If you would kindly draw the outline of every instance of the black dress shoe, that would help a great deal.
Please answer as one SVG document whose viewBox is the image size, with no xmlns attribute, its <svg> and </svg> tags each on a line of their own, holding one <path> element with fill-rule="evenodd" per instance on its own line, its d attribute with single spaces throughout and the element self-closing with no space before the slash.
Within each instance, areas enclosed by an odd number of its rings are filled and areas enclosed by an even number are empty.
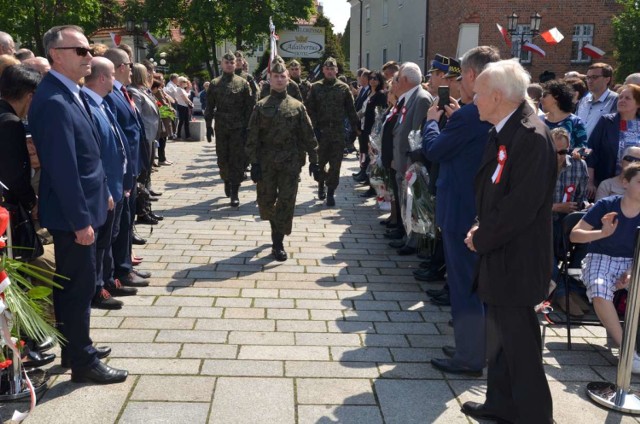
<svg viewBox="0 0 640 424">
<path fill-rule="evenodd" d="M 95 347 L 96 351 L 96 357 L 99 359 L 103 359 L 109 356 L 111 352 L 111 348 L 107 346 L 102 346 L 104 347 Z M 61 353 L 61 362 L 60 366 L 64 368 L 71 368 L 71 365 L 69 360 L 64 350 Z"/>
<path fill-rule="evenodd" d="M 437 271 L 433 271 L 433 269 L 426 269 L 424 270 L 420 270 L 420 272 L 414 272 L 414 278 L 420 281 L 433 282 L 444 281 L 445 279 L 444 273 Z"/>
<path fill-rule="evenodd" d="M 149 216 L 154 219 L 158 221 L 160 221 L 164 220 L 164 216 L 158 215 L 152 212 L 153 213 L 149 213 Z"/>
<path fill-rule="evenodd" d="M 462 405 L 461 410 L 464 414 L 472 417 L 477 419 L 488 420 L 492 420 L 500 424 L 508 424 L 511 422 L 498 416 L 486 409 L 484 404 L 479 403 L 471 401 L 467 401 Z"/>
<path fill-rule="evenodd" d="M 438 306 L 451 306 L 451 305 L 448 294 L 447 296 L 433 297 L 431 299 L 431 303 Z"/>
<path fill-rule="evenodd" d="M 383 234 L 383 237 L 393 240 L 398 240 L 403 238 L 404 236 L 404 232 L 397 230 L 392 230 L 394 231 L 390 231 Z"/>
<path fill-rule="evenodd" d="M 397 249 L 402 247 L 406 244 L 404 240 L 400 239 L 399 240 L 395 240 L 388 243 L 389 246 Z"/>
<path fill-rule="evenodd" d="M 367 191 L 361 194 L 360 197 L 365 198 L 369 198 L 373 197 L 377 195 L 376 191 L 371 186 Z"/>
<path fill-rule="evenodd" d="M 153 190 L 149 190 L 149 193 L 150 195 L 158 197 L 163 195 L 163 193 L 161 192 L 157 192 Z"/>
<path fill-rule="evenodd" d="M 158 220 L 154 219 L 149 215 L 147 214 L 142 216 L 138 216 L 136 223 L 137 224 L 155 225 L 158 224 Z"/>
<path fill-rule="evenodd" d="M 94 296 L 91 302 L 91 307 L 96 309 L 113 310 L 118 310 L 122 308 L 124 302 L 114 299 L 111 295 L 111 293 L 104 288 L 100 287 Z"/>
<path fill-rule="evenodd" d="M 159 199 L 157 197 L 149 196 L 148 200 L 153 202 L 157 202 Z"/>
<path fill-rule="evenodd" d="M 447 357 L 452 358 L 454 357 L 456 352 L 456 348 L 453 346 L 443 346 L 442 349 L 443 352 Z"/>
<path fill-rule="evenodd" d="M 431 261 L 429 260 L 423 260 L 419 265 L 419 267 L 423 269 L 427 269 L 431 267 Z M 419 254 L 418 256 L 420 256 Z"/>
<path fill-rule="evenodd" d="M 364 173 L 356 177 L 353 177 L 354 181 L 359 183 L 363 183 L 363 182 L 367 181 L 368 177 L 367 177 L 366 173 Z"/>
<path fill-rule="evenodd" d="M 101 362 L 99 362 L 92 367 L 85 370 L 72 371 L 71 377 L 71 381 L 78 383 L 89 383 L 106 384 L 117 383 L 125 381 L 128 375 L 128 371 L 115 369 Z"/>
<path fill-rule="evenodd" d="M 115 297 L 122 296 L 132 296 L 137 294 L 137 289 L 133 287 L 126 287 L 121 284 L 120 280 L 115 279 L 113 284 L 105 284 L 104 288 L 110 295 Z"/>
<path fill-rule="evenodd" d="M 41 353 L 45 352 L 50 349 L 54 347 L 54 341 L 52 337 L 48 336 L 38 344 L 36 345 L 34 350 L 35 350 Z"/>
<path fill-rule="evenodd" d="M 362 169 L 360 171 L 356 173 L 352 173 L 352 177 L 355 179 L 365 173 L 365 171 L 366 170 Z"/>
<path fill-rule="evenodd" d="M 448 286 L 445 286 L 441 289 L 432 289 L 426 290 L 426 294 L 431 297 L 436 297 L 447 296 L 449 295 L 449 291 Z"/>
<path fill-rule="evenodd" d="M 34 368 L 41 367 L 55 361 L 56 355 L 52 353 L 43 353 L 33 350 L 28 350 L 26 354 L 22 358 L 23 364 L 25 367 Z"/>
<path fill-rule="evenodd" d="M 386 219 L 388 220 L 382 220 L 378 223 L 381 225 L 385 225 L 385 226 L 391 223 L 390 219 Z"/>
<path fill-rule="evenodd" d="M 139 245 L 145 245 L 147 242 L 147 240 L 140 237 L 136 234 L 134 234 L 132 240 L 132 244 Z"/>
<path fill-rule="evenodd" d="M 437 369 L 446 373 L 455 374 L 465 375 L 475 377 L 481 377 L 483 374 L 483 369 L 476 370 L 463 366 L 458 365 L 453 363 L 450 359 L 446 359 L 433 358 L 431 361 L 432 366 Z"/>
<path fill-rule="evenodd" d="M 288 256 L 284 248 L 274 248 L 276 247 L 272 248 L 272 253 L 274 257 L 277 261 L 282 262 L 287 260 Z"/>
<path fill-rule="evenodd" d="M 132 271 L 133 272 L 138 276 L 144 279 L 146 279 L 150 278 L 152 274 L 150 272 L 146 271 L 141 271 L 134 268 Z"/>
<path fill-rule="evenodd" d="M 149 281 L 140 277 L 133 272 L 131 272 L 123 277 L 119 278 L 122 285 L 130 287 L 146 287 L 149 285 Z"/>
<path fill-rule="evenodd" d="M 402 247 L 397 250 L 397 254 L 401 256 L 412 255 L 418 252 L 416 248 L 405 245 Z"/>
</svg>

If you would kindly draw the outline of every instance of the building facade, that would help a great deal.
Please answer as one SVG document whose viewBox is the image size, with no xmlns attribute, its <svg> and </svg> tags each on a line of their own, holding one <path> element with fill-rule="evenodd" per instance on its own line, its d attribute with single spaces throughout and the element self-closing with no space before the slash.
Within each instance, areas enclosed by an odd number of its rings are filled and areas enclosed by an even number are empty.
<svg viewBox="0 0 640 424">
<path fill-rule="evenodd" d="M 536 81 L 544 71 L 553 72 L 559 77 L 571 69 L 583 73 L 594 60 L 582 52 L 582 47 L 588 43 L 606 51 L 605 57 L 598 60 L 615 66 L 611 18 L 622 9 L 614 0 L 584 0 L 578 3 L 567 0 L 542 0 L 534 3 L 529 0 L 458 0 L 451 2 L 440 0 L 351 0 L 351 68 L 356 69 L 361 66 L 377 69 L 383 62 L 385 47 L 387 60 L 414 61 L 426 70 L 430 61 L 437 53 L 458 58 L 470 48 L 480 45 L 493 45 L 499 48 L 503 58 L 517 57 Z M 565 38 L 557 45 L 549 45 L 540 36 L 530 37 L 530 16 L 537 12 L 541 17 L 541 33 L 556 26 Z M 508 47 L 497 28 L 496 23 L 508 29 L 508 16 L 515 12 L 519 16 L 516 34 L 511 36 L 512 48 Z M 522 44 L 529 41 L 545 50 L 547 56 L 543 57 L 521 50 Z M 361 26 L 360 8 L 363 12 Z M 402 52 L 398 52 L 398 46 L 402 46 Z"/>
</svg>

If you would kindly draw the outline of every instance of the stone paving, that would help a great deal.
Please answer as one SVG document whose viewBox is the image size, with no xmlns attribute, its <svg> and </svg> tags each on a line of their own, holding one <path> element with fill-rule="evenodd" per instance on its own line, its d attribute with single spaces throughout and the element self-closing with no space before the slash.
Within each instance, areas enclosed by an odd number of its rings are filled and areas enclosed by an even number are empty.
<svg viewBox="0 0 640 424">
<path fill-rule="evenodd" d="M 137 230 L 150 242 L 135 252 L 145 258 L 141 269 L 153 272 L 152 283 L 135 297 L 122 298 L 126 305 L 119 311 L 92 310 L 92 338 L 97 344 L 112 346 L 109 365 L 130 370 L 126 383 L 108 386 L 77 385 L 70 382 L 69 372 L 52 365 L 50 386 L 27 423 L 221 423 L 261 423 L 296 424 L 359 423 L 372 424 L 475 423 L 460 412 L 461 402 L 482 399 L 486 388 L 486 380 L 446 375 L 430 367 L 428 359 L 442 356 L 440 347 L 452 343 L 449 309 L 431 305 L 423 291 L 438 284 L 419 284 L 411 274 L 419 262 L 416 257 L 397 256 L 384 239 L 378 222 L 385 214 L 375 208 L 373 200 L 362 200 L 349 175 L 358 167 L 353 154 L 345 160 L 336 208 L 327 208 L 315 199 L 314 182 L 303 173 L 292 235 L 284 240 L 291 258 L 283 264 L 270 259 L 270 226 L 258 219 L 254 184 L 242 185 L 239 209 L 230 209 L 219 180 L 213 143 L 169 142 L 166 153 L 175 166 L 161 168 L 153 177 L 156 189 L 165 192 L 154 208 L 166 219 L 152 229 L 141 226 Z M 588 382 L 615 379 L 615 359 L 605 347 L 606 337 L 601 327 L 580 327 L 573 330 L 574 350 L 568 352 L 564 329 L 544 326 L 544 358 L 554 401 L 556 423 L 634 423 L 638 420 L 599 408 L 586 399 L 585 387 Z M 15 408 L 25 410 L 26 404 L 10 404 L 0 407 L 5 420 Z"/>
</svg>

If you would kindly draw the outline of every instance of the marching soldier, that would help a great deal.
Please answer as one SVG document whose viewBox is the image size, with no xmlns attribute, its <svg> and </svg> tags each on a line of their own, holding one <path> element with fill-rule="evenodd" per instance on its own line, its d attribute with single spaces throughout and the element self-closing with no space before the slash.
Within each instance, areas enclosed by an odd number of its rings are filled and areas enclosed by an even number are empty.
<svg viewBox="0 0 640 424">
<path fill-rule="evenodd" d="M 327 199 L 327 206 L 335 206 L 334 194 L 339 182 L 340 168 L 343 156 L 345 135 L 345 118 L 350 121 L 352 128 L 359 128 L 359 122 L 354 105 L 354 101 L 349 86 L 336 78 L 338 70 L 336 60 L 330 57 L 324 62 L 323 67 L 324 78 L 312 85 L 307 102 L 308 111 L 318 138 L 319 152 L 320 179 L 318 185 L 318 199 Z M 325 170 L 328 163 L 329 171 Z M 325 182 L 327 189 L 325 194 Z"/>
<path fill-rule="evenodd" d="M 306 102 L 309 92 L 311 89 L 311 84 L 308 79 L 303 81 L 301 78 L 301 65 L 298 61 L 294 59 L 289 63 L 288 68 L 290 79 L 296 83 L 297 83 L 302 96 L 302 101 Z"/>
<path fill-rule="evenodd" d="M 247 124 L 255 102 L 248 82 L 241 77 L 234 74 L 236 63 L 236 57 L 230 52 L 223 56 L 221 63 L 223 74 L 211 81 L 207 94 L 207 106 L 205 112 L 205 118 L 207 133 L 207 141 L 211 142 L 214 132 L 212 126 L 212 121 L 215 116 L 216 153 L 220 175 L 225 185 L 225 195 L 231 198 L 231 207 L 239 207 L 238 193 L 240 185 L 244 178 L 246 165 L 245 144 Z"/>
<path fill-rule="evenodd" d="M 253 76 L 244 70 L 244 66 L 246 63 L 243 52 L 239 50 L 235 52 L 236 61 L 235 66 L 235 74 L 243 78 L 248 82 L 251 89 L 252 96 L 257 102 L 258 88 L 256 81 Z"/>
<path fill-rule="evenodd" d="M 261 218 L 270 222 L 272 238 L 272 253 L 277 261 L 286 261 L 287 255 L 283 244 L 284 236 L 291 233 L 300 173 L 304 162 L 305 152 L 309 157 L 309 172 L 317 182 L 319 171 L 317 152 L 317 144 L 311 123 L 304 106 L 301 102 L 288 95 L 286 89 L 289 78 L 283 61 L 279 60 L 272 64 L 270 75 L 271 81 L 271 94 L 257 103 L 250 119 L 246 152 L 251 165 L 251 178 L 257 185 L 257 200 Z"/>
</svg>

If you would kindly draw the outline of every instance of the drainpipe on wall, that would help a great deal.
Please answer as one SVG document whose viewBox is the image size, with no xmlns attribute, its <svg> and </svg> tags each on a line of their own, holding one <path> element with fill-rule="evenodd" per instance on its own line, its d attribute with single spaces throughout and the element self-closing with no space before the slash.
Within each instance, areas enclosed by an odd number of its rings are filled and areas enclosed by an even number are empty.
<svg viewBox="0 0 640 424">
<path fill-rule="evenodd" d="M 428 56 L 429 30 L 429 9 L 430 1 L 426 0 L 426 8 L 425 27 L 424 36 L 425 40 L 424 53 L 424 65 L 423 63 L 424 71 L 425 75 L 428 69 L 427 65 L 428 61 L 429 54 Z"/>
<path fill-rule="evenodd" d="M 363 0 L 359 0 L 360 6 L 360 23 L 359 27 L 360 31 L 359 38 L 359 53 L 358 64 L 358 68 L 362 68 L 362 40 L 363 26 L 362 28 L 363 20 Z"/>
</svg>

